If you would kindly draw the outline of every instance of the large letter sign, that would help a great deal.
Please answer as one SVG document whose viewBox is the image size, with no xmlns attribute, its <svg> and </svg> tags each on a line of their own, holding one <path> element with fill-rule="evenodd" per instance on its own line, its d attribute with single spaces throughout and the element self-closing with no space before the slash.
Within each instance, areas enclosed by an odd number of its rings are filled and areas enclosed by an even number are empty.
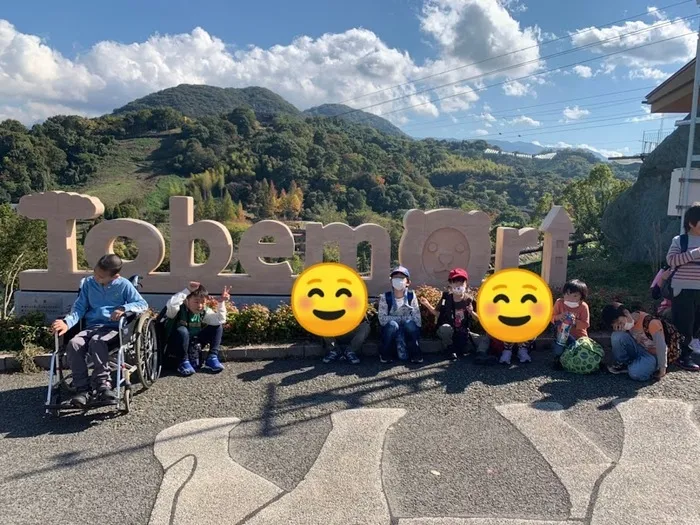
<svg viewBox="0 0 700 525">
<path fill-rule="evenodd" d="M 165 256 L 165 240 L 156 227 L 139 219 L 119 219 L 100 222 L 88 232 L 85 243 L 86 258 L 91 266 L 105 253 L 112 253 L 115 240 L 120 237 L 130 238 L 138 245 L 139 254 L 134 261 L 125 261 L 124 275 L 141 274 L 144 294 L 173 294 L 191 280 L 197 280 L 213 291 L 229 285 L 233 295 L 289 295 L 295 278 L 289 261 L 268 262 L 263 259 L 290 259 L 294 254 L 294 239 L 290 228 L 280 221 L 266 220 L 252 225 L 243 235 L 235 254 L 246 273 L 237 275 L 226 270 L 235 251 L 229 231 L 220 223 L 208 220 L 194 222 L 193 198 L 177 196 L 170 199 L 170 272 L 155 272 Z M 490 219 L 485 212 L 448 209 L 430 211 L 410 210 L 404 215 L 404 229 L 399 248 L 399 261 L 412 272 L 413 287 L 424 284 L 444 287 L 449 269 L 462 266 L 469 271 L 473 285 L 478 286 L 489 269 L 491 256 Z M 105 212 L 103 203 L 95 197 L 68 192 L 52 191 L 23 196 L 16 211 L 23 216 L 47 221 L 48 269 L 26 270 L 20 274 L 20 290 L 25 291 L 74 291 L 82 278 L 90 274 L 91 270 L 78 270 L 77 263 L 76 221 L 96 219 Z M 379 224 L 364 224 L 354 228 L 342 223 L 307 223 L 305 266 L 321 262 L 325 243 L 338 242 L 341 262 L 353 268 L 357 267 L 357 245 L 362 242 L 370 242 L 372 250 L 370 275 L 364 277 L 370 296 L 377 296 L 388 287 L 391 262 L 390 234 Z M 544 235 L 542 275 L 551 287 L 563 286 L 566 276 L 569 235 L 575 230 L 563 207 L 554 206 L 539 228 Z M 520 251 L 537 245 L 538 232 L 534 229 L 497 228 L 495 266 L 497 270 L 518 266 Z M 193 245 L 198 238 L 208 244 L 210 256 L 204 264 L 195 264 L 193 257 Z"/>
</svg>

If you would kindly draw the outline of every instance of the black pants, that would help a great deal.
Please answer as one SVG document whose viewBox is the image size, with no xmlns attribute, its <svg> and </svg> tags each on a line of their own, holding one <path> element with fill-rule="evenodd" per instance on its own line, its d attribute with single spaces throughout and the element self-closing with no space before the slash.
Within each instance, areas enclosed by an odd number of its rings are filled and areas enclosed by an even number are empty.
<svg viewBox="0 0 700 525">
<path fill-rule="evenodd" d="M 208 325 L 202 329 L 195 337 L 191 337 L 186 327 L 180 326 L 173 330 L 168 343 L 168 352 L 181 361 L 190 357 L 190 349 L 194 344 L 199 343 L 203 349 L 208 344 L 210 347 L 209 354 L 218 355 L 223 333 L 223 325 Z"/>
<path fill-rule="evenodd" d="M 684 338 L 681 348 L 681 358 L 685 358 L 692 354 L 692 349 L 688 346 L 700 326 L 700 290 L 691 290 L 685 289 L 672 299 L 672 313 L 673 323 L 677 329 Z"/>
</svg>

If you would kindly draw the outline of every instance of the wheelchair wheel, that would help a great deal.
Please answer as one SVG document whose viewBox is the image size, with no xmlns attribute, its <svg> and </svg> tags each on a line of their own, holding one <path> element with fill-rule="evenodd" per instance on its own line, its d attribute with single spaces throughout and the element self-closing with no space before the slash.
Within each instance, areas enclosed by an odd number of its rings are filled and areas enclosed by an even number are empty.
<svg viewBox="0 0 700 525">
<path fill-rule="evenodd" d="M 137 328 L 138 337 L 135 346 L 137 373 L 140 381 L 144 389 L 149 389 L 159 377 L 161 372 L 161 368 L 160 355 L 158 349 L 157 333 L 154 318 L 144 316 L 139 320 Z"/>
</svg>

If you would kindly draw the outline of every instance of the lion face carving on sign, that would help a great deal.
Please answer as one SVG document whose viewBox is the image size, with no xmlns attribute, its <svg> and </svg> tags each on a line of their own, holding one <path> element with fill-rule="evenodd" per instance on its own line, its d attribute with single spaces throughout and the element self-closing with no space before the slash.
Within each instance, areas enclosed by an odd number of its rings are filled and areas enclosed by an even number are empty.
<svg viewBox="0 0 700 525">
<path fill-rule="evenodd" d="M 419 210 L 409 210 L 404 217 L 404 229 L 399 248 L 400 263 L 410 269 L 413 285 L 425 284 L 442 287 L 446 282 L 449 271 L 456 267 L 466 268 L 470 275 L 470 281 L 476 285 L 481 282 L 489 267 L 491 248 L 489 233 L 490 227 L 490 219 L 486 213 L 479 211 L 466 212 L 452 209 L 439 209 L 426 212 Z"/>
</svg>

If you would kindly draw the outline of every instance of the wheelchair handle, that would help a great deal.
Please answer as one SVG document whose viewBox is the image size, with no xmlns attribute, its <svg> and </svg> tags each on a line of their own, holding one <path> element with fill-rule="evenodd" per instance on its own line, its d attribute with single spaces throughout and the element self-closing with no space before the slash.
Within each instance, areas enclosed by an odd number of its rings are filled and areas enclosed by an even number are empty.
<svg viewBox="0 0 700 525">
<path fill-rule="evenodd" d="M 132 276 L 128 279 L 132 284 L 135 288 L 142 288 L 141 280 L 141 276 L 137 275 Z"/>
</svg>

